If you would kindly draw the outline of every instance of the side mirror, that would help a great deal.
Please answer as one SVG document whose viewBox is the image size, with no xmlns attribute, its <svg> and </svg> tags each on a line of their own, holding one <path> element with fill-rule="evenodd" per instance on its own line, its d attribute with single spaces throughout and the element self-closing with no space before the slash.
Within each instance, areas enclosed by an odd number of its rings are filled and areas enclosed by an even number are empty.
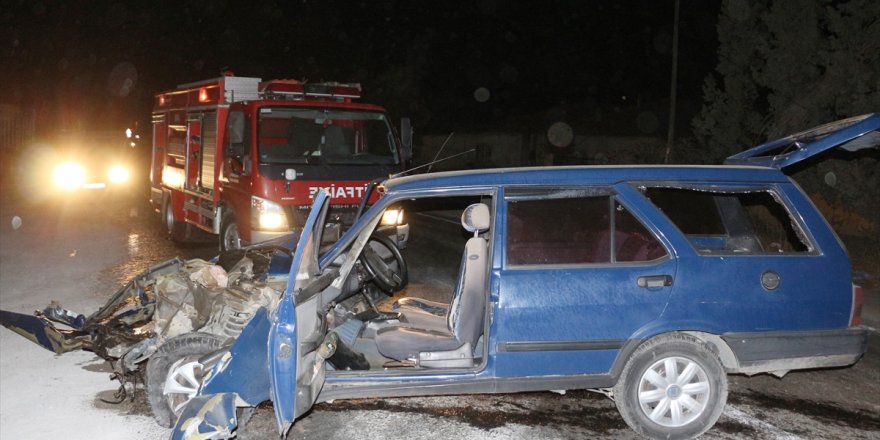
<svg viewBox="0 0 880 440">
<path fill-rule="evenodd" d="M 228 114 L 227 128 L 228 144 L 240 144 L 244 142 L 245 115 L 240 111 L 233 111 Z"/>
<path fill-rule="evenodd" d="M 242 161 L 239 157 L 234 157 L 229 159 L 230 161 L 230 168 L 233 174 L 240 175 L 245 174 L 245 170 L 244 165 Z"/>
<path fill-rule="evenodd" d="M 406 118 L 401 118 L 401 149 L 402 159 L 405 161 L 410 161 L 413 157 L 413 130 L 410 119 L 405 117 Z"/>
</svg>

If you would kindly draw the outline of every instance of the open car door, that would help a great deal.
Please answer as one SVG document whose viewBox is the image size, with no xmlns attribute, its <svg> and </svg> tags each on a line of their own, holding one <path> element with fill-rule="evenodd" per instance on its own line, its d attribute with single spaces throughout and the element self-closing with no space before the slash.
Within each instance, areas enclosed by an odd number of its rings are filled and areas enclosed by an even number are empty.
<svg viewBox="0 0 880 440">
<path fill-rule="evenodd" d="M 874 113 L 833 122 L 757 146 L 727 158 L 724 164 L 735 165 L 751 165 L 769 167 L 781 169 L 807 159 L 827 150 L 838 147 L 853 151 L 880 146 L 880 114 Z"/>
<path fill-rule="evenodd" d="M 333 274 L 319 276 L 318 255 L 330 198 L 322 189 L 315 196 L 313 205 L 300 237 L 290 270 L 288 285 L 272 319 L 268 345 L 268 362 L 270 369 L 271 397 L 273 401 L 279 432 L 283 435 L 289 430 L 295 419 L 307 411 L 313 404 L 324 383 L 325 360 L 335 352 L 335 340 L 324 340 L 327 328 L 322 311 L 322 291 L 332 282 Z"/>
</svg>

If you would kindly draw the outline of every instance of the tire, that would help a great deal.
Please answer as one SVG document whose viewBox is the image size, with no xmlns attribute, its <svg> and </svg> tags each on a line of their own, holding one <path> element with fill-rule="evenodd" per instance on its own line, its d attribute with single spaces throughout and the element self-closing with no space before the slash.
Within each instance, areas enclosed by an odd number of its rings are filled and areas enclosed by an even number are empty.
<svg viewBox="0 0 880 440">
<path fill-rule="evenodd" d="M 187 394 L 187 390 L 193 393 L 197 392 L 199 384 L 186 379 L 186 375 L 180 375 L 188 370 L 187 365 L 194 367 L 189 370 L 196 382 L 200 382 L 203 373 L 197 360 L 204 355 L 220 349 L 224 340 L 217 336 L 205 333 L 190 333 L 171 338 L 162 345 L 155 354 L 150 357 L 147 367 L 146 388 L 149 402 L 154 417 L 161 426 L 172 427 L 177 420 L 184 403 L 188 401 L 194 394 Z M 165 394 L 166 381 L 171 380 L 173 374 L 178 378 L 177 384 L 181 386 L 180 392 L 169 395 Z"/>
<path fill-rule="evenodd" d="M 189 225 L 182 221 L 176 221 L 174 218 L 170 195 L 166 193 L 166 197 L 163 197 L 162 219 L 164 224 L 165 224 L 167 235 L 172 241 L 179 243 L 184 243 L 190 240 L 190 230 Z"/>
<path fill-rule="evenodd" d="M 242 248 L 242 243 L 240 233 L 233 212 L 228 211 L 222 216 L 219 239 L 219 248 L 220 252 L 223 252 Z"/>
<path fill-rule="evenodd" d="M 616 405 L 622 417 L 633 430 L 646 438 L 659 439 L 687 439 L 701 435 L 713 426 L 722 413 L 726 403 L 728 386 L 726 374 L 716 354 L 704 343 L 691 336 L 683 334 L 667 334 L 648 341 L 636 349 L 628 360 L 613 390 Z M 673 367 L 675 380 L 669 381 Z"/>
</svg>

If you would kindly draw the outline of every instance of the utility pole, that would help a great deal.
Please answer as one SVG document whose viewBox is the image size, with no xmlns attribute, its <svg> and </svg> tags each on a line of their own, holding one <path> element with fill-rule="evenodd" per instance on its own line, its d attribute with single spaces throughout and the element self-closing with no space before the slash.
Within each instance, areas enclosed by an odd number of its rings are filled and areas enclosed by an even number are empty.
<svg viewBox="0 0 880 440">
<path fill-rule="evenodd" d="M 679 27 L 679 20 L 680 0 L 675 0 L 674 15 L 674 23 L 672 49 L 672 62 L 670 102 L 670 106 L 666 149 L 664 159 L 664 164 L 668 163 L 675 133 L 676 108 L 677 92 L 677 75 L 678 53 Z"/>
</svg>

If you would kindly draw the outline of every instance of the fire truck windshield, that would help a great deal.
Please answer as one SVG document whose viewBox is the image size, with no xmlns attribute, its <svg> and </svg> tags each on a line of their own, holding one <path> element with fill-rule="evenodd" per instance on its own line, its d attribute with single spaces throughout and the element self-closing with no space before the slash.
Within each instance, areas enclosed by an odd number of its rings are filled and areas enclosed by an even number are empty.
<svg viewBox="0 0 880 440">
<path fill-rule="evenodd" d="M 337 109 L 272 107 L 264 107 L 260 109 L 258 126 L 259 162 L 266 163 L 336 164 L 345 165 L 389 165 L 399 163 L 396 143 L 385 114 L 378 112 Z"/>
</svg>

